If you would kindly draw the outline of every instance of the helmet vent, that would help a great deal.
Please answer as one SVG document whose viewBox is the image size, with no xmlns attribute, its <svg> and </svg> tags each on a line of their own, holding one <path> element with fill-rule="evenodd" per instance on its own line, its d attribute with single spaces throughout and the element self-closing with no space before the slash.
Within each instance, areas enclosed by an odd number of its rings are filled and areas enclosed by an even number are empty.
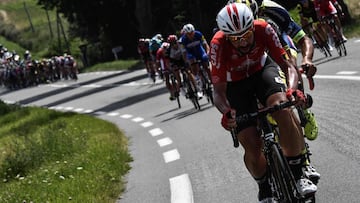
<svg viewBox="0 0 360 203">
<path fill-rule="evenodd" d="M 233 15 L 233 18 L 234 24 L 236 28 L 237 29 L 241 28 L 239 27 L 239 23 L 237 19 L 237 16 L 235 15 Z"/>
</svg>

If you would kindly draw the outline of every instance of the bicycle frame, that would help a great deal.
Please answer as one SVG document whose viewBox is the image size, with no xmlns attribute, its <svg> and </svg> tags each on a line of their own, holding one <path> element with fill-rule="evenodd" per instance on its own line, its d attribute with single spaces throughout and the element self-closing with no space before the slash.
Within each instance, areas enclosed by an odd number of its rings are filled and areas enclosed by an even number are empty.
<svg viewBox="0 0 360 203">
<path fill-rule="evenodd" d="M 199 73 L 201 76 L 203 85 L 202 90 L 204 94 L 205 95 L 206 95 L 208 102 L 214 105 L 213 92 L 213 90 L 211 84 L 212 84 L 210 78 L 211 77 L 208 73 L 206 69 L 204 68 L 202 63 L 201 61 L 197 61 L 197 62 L 199 65 Z"/>
<path fill-rule="evenodd" d="M 183 78 L 183 86 L 186 87 L 187 94 L 187 98 L 190 99 L 194 106 L 194 108 L 200 110 L 201 107 L 200 106 L 196 93 L 195 87 L 190 80 L 190 75 L 188 75 L 192 73 L 188 73 L 186 69 L 181 69 L 181 71 Z"/>
<path fill-rule="evenodd" d="M 340 56 L 344 55 L 345 56 L 347 55 L 347 51 L 345 46 L 345 42 L 342 39 L 342 38 L 341 34 L 340 29 L 335 22 L 335 20 L 333 16 L 329 16 L 324 19 L 326 21 L 324 21 L 330 29 L 331 35 L 333 36 L 334 40 L 335 46 L 339 55 Z"/>
<path fill-rule="evenodd" d="M 279 202 L 306 202 L 309 197 L 305 197 L 301 196 L 296 186 L 296 182 L 286 159 L 283 153 L 280 145 L 277 140 L 279 135 L 277 130 L 273 128 L 272 124 L 270 124 L 267 115 L 280 110 L 294 106 L 295 106 L 295 102 L 289 101 L 272 107 L 268 107 L 258 110 L 257 112 L 245 114 L 236 117 L 236 122 L 239 124 L 255 118 L 259 120 L 259 126 L 262 132 L 261 137 L 264 143 L 263 150 L 265 156 L 267 161 L 274 198 Z M 231 132 L 234 144 L 234 148 L 239 146 L 239 142 L 237 138 L 235 130 L 232 130 Z M 315 200 L 315 196 L 311 196 L 311 200 Z"/>
</svg>

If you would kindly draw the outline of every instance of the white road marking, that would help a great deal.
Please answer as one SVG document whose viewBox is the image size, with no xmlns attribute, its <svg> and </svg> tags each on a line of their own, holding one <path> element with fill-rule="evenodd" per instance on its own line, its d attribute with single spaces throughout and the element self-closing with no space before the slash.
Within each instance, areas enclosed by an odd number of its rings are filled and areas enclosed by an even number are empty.
<svg viewBox="0 0 360 203">
<path fill-rule="evenodd" d="M 332 79 L 345 80 L 349 80 L 360 81 L 360 76 L 348 76 L 332 75 L 315 75 L 314 78 L 323 79 Z"/>
<path fill-rule="evenodd" d="M 77 112 L 81 112 L 85 110 L 82 108 L 77 108 L 72 111 Z"/>
<path fill-rule="evenodd" d="M 144 119 L 140 117 L 135 117 L 137 118 L 132 119 L 132 121 L 137 122 L 143 121 Z"/>
<path fill-rule="evenodd" d="M 149 122 L 145 122 L 140 125 L 145 128 L 148 127 L 152 126 L 153 124 L 154 123 L 147 121 Z"/>
<path fill-rule="evenodd" d="M 73 107 L 65 107 L 64 110 L 66 111 L 70 111 L 74 109 Z"/>
<path fill-rule="evenodd" d="M 355 43 L 360 43 L 360 40 L 355 40 Z"/>
<path fill-rule="evenodd" d="M 95 112 L 93 110 L 89 109 L 90 110 L 85 110 L 84 113 L 88 113 L 87 114 Z"/>
<path fill-rule="evenodd" d="M 180 155 L 177 149 L 174 149 L 163 153 L 163 155 L 165 163 L 167 163 L 180 159 Z"/>
<path fill-rule="evenodd" d="M 88 85 L 84 85 L 81 87 L 91 87 L 89 88 L 98 87 L 102 87 L 102 85 L 94 84 L 90 84 Z"/>
<path fill-rule="evenodd" d="M 109 116 L 113 116 L 111 117 L 115 116 L 118 116 L 120 114 L 117 112 L 114 112 L 106 114 Z"/>
<path fill-rule="evenodd" d="M 120 117 L 126 119 L 128 119 L 134 116 L 131 115 L 129 114 L 123 114 L 125 115 L 121 115 Z"/>
<path fill-rule="evenodd" d="M 171 203 L 194 203 L 193 194 L 191 183 L 188 174 L 184 174 L 169 179 L 171 192 Z"/>
<path fill-rule="evenodd" d="M 157 140 L 157 144 L 158 143 L 160 147 L 162 147 L 172 144 L 172 140 L 170 138 L 166 137 L 167 138 L 164 138 Z"/>
<path fill-rule="evenodd" d="M 103 115 L 107 113 L 103 111 L 102 111 L 98 111 L 93 114 L 98 115 Z"/>
<path fill-rule="evenodd" d="M 155 128 L 149 131 L 149 132 L 153 137 L 163 134 L 163 131 L 159 128 Z"/>
<path fill-rule="evenodd" d="M 340 71 L 335 74 L 342 75 L 353 75 L 357 73 L 357 71 Z"/>
</svg>

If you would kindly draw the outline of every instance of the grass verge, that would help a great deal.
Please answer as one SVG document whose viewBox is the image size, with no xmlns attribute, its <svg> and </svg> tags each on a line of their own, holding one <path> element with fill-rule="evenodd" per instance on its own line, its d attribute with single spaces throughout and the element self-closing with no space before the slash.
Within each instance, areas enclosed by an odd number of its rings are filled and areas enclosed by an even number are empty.
<svg viewBox="0 0 360 203">
<path fill-rule="evenodd" d="M 129 162 L 133 160 L 127 151 L 127 140 L 123 133 L 112 123 L 87 115 L 65 112 L 59 112 L 36 107 L 20 107 L 16 105 L 7 105 L 0 101 L 0 147 L 1 151 L 0 158 L 0 175 L 3 182 L 0 186 L 0 202 L 66 202 L 70 200 L 74 202 L 114 202 L 125 187 L 123 177 L 130 169 Z"/>
<path fill-rule="evenodd" d="M 107 62 L 84 68 L 83 68 L 79 71 L 84 72 L 88 72 L 103 71 L 107 71 L 126 70 L 131 69 L 144 68 L 144 66 L 141 61 L 137 60 L 117 60 L 115 61 Z"/>
</svg>

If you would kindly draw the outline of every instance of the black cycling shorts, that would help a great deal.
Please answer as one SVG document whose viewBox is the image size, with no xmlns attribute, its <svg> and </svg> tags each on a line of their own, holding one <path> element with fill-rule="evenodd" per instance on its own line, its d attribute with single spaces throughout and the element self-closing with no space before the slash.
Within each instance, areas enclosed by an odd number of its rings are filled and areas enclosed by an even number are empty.
<svg viewBox="0 0 360 203">
<path fill-rule="evenodd" d="M 257 111 L 257 103 L 258 99 L 263 106 L 266 106 L 266 101 L 269 96 L 275 93 L 280 92 L 285 92 L 286 90 L 285 74 L 281 70 L 279 66 L 268 57 L 262 70 L 259 71 L 247 78 L 239 81 L 232 82 L 228 82 L 227 87 L 227 98 L 229 102 L 231 107 L 236 110 L 237 116 L 247 113 L 252 113 Z M 256 119 L 243 124 L 238 125 L 237 131 L 239 132 L 244 129 L 250 126 L 256 126 Z"/>
</svg>

